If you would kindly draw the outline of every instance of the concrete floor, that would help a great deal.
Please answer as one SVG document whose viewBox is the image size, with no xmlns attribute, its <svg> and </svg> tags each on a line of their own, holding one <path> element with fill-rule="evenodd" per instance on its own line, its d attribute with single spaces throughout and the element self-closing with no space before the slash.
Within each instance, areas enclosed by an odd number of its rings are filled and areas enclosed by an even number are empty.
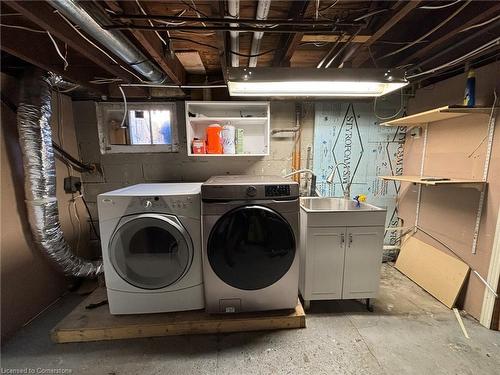
<svg viewBox="0 0 500 375">
<path fill-rule="evenodd" d="M 367 312 L 362 304 L 356 301 L 328 302 L 313 302 L 307 317 L 307 328 L 298 330 L 172 337 L 73 344 L 53 344 L 49 338 L 48 331 L 82 299 L 76 295 L 68 295 L 39 318 L 23 329 L 2 348 L 1 368 L 70 369 L 73 374 L 101 374 L 110 375 L 135 374 L 373 374 L 498 374 L 500 370 L 500 333 L 487 330 L 470 318 L 464 316 L 464 322 L 471 339 L 465 339 L 453 313 L 389 265 L 384 265 L 380 299 L 374 300 L 374 313 Z"/>
</svg>

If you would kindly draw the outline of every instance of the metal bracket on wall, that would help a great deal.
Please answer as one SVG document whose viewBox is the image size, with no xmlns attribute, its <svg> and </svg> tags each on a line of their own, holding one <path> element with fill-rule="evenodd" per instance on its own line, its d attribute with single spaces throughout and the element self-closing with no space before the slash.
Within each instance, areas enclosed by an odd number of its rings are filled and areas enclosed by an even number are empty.
<svg viewBox="0 0 500 375">
<path fill-rule="evenodd" d="M 485 182 L 487 182 L 491 157 L 495 127 L 497 110 L 496 105 L 496 95 L 495 97 L 495 101 L 493 105 L 491 114 L 488 125 L 487 146 L 484 166 L 482 180 Z M 474 232 L 473 237 L 472 254 L 476 254 L 477 250 L 478 238 L 480 229 L 481 221 L 485 198 L 486 192 L 486 186 L 484 186 L 480 194 L 479 203 L 477 212 Z"/>
<path fill-rule="evenodd" d="M 427 145 L 428 131 L 428 124 L 425 124 L 423 127 L 424 132 L 423 137 L 423 141 L 422 154 L 420 170 L 420 177 L 423 177 L 424 168 Z M 418 229 L 419 220 L 421 203 L 422 190 L 423 186 L 424 185 L 420 184 L 418 186 L 418 191 L 416 207 L 415 222 L 414 229 L 414 233 L 416 233 Z"/>
</svg>

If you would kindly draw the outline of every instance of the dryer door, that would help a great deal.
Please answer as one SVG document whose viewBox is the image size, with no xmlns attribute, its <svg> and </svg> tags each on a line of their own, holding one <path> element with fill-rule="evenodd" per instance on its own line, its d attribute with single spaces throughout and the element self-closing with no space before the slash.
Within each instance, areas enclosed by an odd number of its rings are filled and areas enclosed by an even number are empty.
<svg viewBox="0 0 500 375">
<path fill-rule="evenodd" d="M 246 290 L 255 290 L 264 288 L 273 284 L 283 277 L 291 267 L 295 257 L 295 240 L 293 231 L 288 222 L 278 213 L 266 207 L 254 205 L 237 208 L 226 213 L 217 221 L 212 229 L 208 239 L 207 252 L 209 262 L 213 270 L 222 281 L 236 288 Z"/>
<path fill-rule="evenodd" d="M 135 215 L 122 219 L 111 238 L 109 248 L 110 261 L 118 274 L 130 284 L 143 289 L 160 289 L 173 284 L 187 272 L 191 264 L 193 256 L 193 246 L 190 238 L 186 230 L 174 216 L 155 214 Z"/>
</svg>

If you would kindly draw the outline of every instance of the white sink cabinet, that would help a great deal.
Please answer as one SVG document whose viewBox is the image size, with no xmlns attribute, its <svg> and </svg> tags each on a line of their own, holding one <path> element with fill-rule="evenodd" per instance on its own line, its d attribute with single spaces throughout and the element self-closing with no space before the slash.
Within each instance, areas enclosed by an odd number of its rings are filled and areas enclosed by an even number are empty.
<svg viewBox="0 0 500 375">
<path fill-rule="evenodd" d="M 360 207 L 356 207 L 354 203 L 336 198 L 303 198 L 301 202 L 300 223 L 300 275 L 299 288 L 304 301 L 304 308 L 309 308 L 310 300 L 363 299 L 369 299 L 378 296 L 380 278 L 386 210 L 370 205 L 362 203 Z M 337 202 L 319 202 L 327 200 Z"/>
</svg>

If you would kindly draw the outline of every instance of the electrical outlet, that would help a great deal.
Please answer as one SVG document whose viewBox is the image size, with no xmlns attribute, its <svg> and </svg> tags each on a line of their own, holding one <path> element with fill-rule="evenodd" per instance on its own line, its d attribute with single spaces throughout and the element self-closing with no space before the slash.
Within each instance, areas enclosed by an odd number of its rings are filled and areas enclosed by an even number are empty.
<svg viewBox="0 0 500 375">
<path fill-rule="evenodd" d="M 74 193 L 78 193 L 81 189 L 81 181 L 80 177 L 73 176 L 69 176 L 69 177 L 64 178 L 64 191 L 69 194 Z"/>
</svg>

